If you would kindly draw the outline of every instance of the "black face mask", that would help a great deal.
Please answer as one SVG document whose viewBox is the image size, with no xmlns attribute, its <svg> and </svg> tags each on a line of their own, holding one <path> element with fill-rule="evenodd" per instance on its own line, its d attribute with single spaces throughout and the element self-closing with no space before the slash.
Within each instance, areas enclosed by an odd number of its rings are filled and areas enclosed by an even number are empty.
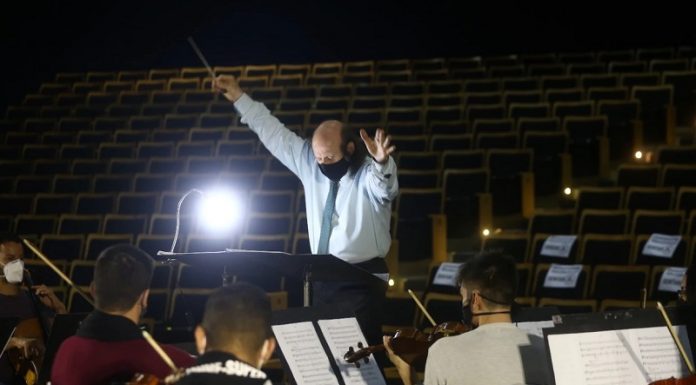
<svg viewBox="0 0 696 385">
<path fill-rule="evenodd" d="M 466 305 L 462 305 L 462 318 L 461 320 L 464 325 L 468 326 L 473 328 L 473 314 L 471 306 L 471 299 L 468 300 Z"/>
<path fill-rule="evenodd" d="M 351 163 L 346 159 L 345 155 L 342 159 L 337 162 L 330 164 L 319 164 L 319 168 L 322 173 L 328 178 L 334 181 L 339 181 L 347 172 Z"/>
</svg>

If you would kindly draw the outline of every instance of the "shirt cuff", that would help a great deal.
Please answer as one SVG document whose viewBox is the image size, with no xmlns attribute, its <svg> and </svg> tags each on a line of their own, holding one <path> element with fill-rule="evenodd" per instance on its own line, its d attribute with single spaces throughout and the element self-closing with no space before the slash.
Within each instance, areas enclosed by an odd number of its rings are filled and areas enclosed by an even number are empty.
<svg viewBox="0 0 696 385">
<path fill-rule="evenodd" d="M 234 105 L 237 111 L 242 115 L 243 115 L 250 109 L 253 104 L 254 101 L 245 93 L 235 102 L 234 101 Z"/>
<path fill-rule="evenodd" d="M 383 164 L 380 163 L 373 160 L 373 163 L 376 171 L 385 176 L 389 175 L 389 176 L 395 172 L 396 166 L 394 161 L 392 157 L 390 156 L 387 162 Z"/>
</svg>

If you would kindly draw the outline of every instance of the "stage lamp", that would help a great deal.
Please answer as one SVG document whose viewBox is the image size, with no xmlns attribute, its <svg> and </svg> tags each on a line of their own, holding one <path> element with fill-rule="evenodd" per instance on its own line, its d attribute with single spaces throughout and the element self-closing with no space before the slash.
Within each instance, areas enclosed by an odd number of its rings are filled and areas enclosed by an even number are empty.
<svg viewBox="0 0 696 385">
<path fill-rule="evenodd" d="M 643 157 L 643 152 L 639 150 L 637 151 L 635 151 L 634 156 L 636 160 L 641 160 Z"/>
<path fill-rule="evenodd" d="M 198 222 L 206 231 L 214 233 L 223 233 L 230 230 L 236 226 L 242 217 L 242 201 L 239 195 L 229 190 L 220 189 L 207 191 L 196 189 L 192 189 L 185 193 L 180 199 L 177 204 L 176 223 L 176 228 L 174 238 L 170 252 L 174 252 L 179 235 L 180 229 L 180 219 L 181 207 L 184 201 L 191 195 L 196 194 L 200 196 L 201 200 L 197 208 L 197 214 Z"/>
<path fill-rule="evenodd" d="M 388 282 L 388 284 L 391 288 L 392 287 L 396 284 L 395 283 L 394 279 L 392 279 L 390 278 Z"/>
<path fill-rule="evenodd" d="M 482 235 L 485 237 L 486 237 L 490 236 L 491 232 L 488 228 L 484 228 L 482 231 Z"/>
<path fill-rule="evenodd" d="M 565 187 L 563 191 L 564 195 L 569 196 L 572 194 L 572 188 L 568 187 Z"/>
</svg>

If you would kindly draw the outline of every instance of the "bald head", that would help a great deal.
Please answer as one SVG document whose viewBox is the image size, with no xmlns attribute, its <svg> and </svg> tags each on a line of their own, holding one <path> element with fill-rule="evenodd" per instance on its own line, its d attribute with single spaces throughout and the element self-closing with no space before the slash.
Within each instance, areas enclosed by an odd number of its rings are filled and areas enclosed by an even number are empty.
<svg viewBox="0 0 696 385">
<path fill-rule="evenodd" d="M 342 150 L 343 138 L 342 132 L 343 128 L 343 124 L 336 120 L 329 120 L 321 123 L 314 132 L 312 139 L 312 149 L 318 164 L 330 164 L 335 163 L 342 159 L 344 155 Z M 346 150 L 351 155 L 355 149 L 354 143 L 348 143 Z"/>
</svg>

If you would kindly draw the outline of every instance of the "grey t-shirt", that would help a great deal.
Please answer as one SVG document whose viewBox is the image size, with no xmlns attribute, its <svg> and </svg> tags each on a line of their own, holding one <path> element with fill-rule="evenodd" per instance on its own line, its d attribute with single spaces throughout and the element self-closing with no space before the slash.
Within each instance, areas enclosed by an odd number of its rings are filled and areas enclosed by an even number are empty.
<svg viewBox="0 0 696 385">
<path fill-rule="evenodd" d="M 504 385 L 544 385 L 548 383 L 548 365 L 543 339 L 528 334 L 510 323 L 494 323 L 480 326 L 474 330 L 457 336 L 442 338 L 430 347 L 426 364 L 424 385 L 465 385 L 469 384 Z"/>
</svg>

